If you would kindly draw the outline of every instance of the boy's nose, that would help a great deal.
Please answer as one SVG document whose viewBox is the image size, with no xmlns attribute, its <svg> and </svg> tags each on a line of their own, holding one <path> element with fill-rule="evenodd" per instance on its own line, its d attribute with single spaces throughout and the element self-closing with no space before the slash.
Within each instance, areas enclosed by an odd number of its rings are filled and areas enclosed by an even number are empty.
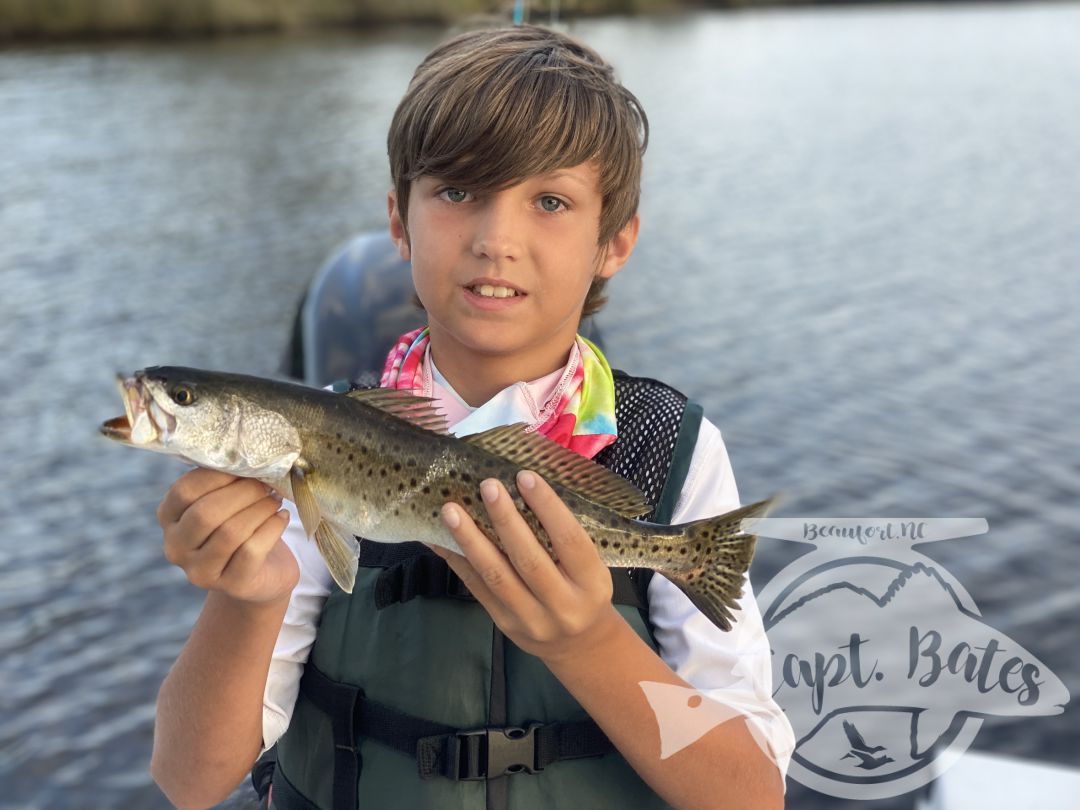
<svg viewBox="0 0 1080 810">
<path fill-rule="evenodd" d="M 493 195 L 496 199 L 489 200 L 478 222 L 473 244 L 473 251 L 476 256 L 495 262 L 517 259 L 520 255 L 520 226 L 512 201 L 497 199 L 498 195 Z"/>
</svg>

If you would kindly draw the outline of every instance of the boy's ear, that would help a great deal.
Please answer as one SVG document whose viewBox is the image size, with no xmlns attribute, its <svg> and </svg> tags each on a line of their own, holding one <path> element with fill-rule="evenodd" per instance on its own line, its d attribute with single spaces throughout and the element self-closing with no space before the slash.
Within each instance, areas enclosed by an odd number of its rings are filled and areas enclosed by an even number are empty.
<svg viewBox="0 0 1080 810">
<path fill-rule="evenodd" d="M 410 261 L 411 257 L 408 234 L 397 204 L 396 193 L 392 188 L 388 193 L 387 199 L 390 234 L 403 260 Z"/>
<path fill-rule="evenodd" d="M 631 255 L 637 240 L 640 224 L 640 216 L 636 212 L 627 223 L 612 239 L 608 244 L 596 276 L 602 278 L 609 279 L 619 271 Z"/>
</svg>

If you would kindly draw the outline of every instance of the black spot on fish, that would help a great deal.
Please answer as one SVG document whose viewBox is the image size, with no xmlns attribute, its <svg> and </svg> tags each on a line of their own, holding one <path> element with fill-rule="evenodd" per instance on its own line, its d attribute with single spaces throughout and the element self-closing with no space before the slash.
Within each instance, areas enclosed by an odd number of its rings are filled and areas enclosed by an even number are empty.
<svg viewBox="0 0 1080 810">
<path fill-rule="evenodd" d="M 441 493 L 443 497 L 449 497 L 450 495 L 450 489 L 445 487 L 441 488 Z"/>
<path fill-rule="evenodd" d="M 659 551 L 659 546 L 657 545 L 653 545 L 651 549 L 651 552 L 655 554 Z"/>
<path fill-rule="evenodd" d="M 402 466 L 400 462 L 395 462 L 392 468 L 396 471 L 400 471 L 402 468 Z"/>
<path fill-rule="evenodd" d="M 423 494 L 430 494 L 431 489 L 430 486 L 425 485 L 422 490 Z"/>
<path fill-rule="evenodd" d="M 450 470 L 449 473 L 449 477 L 453 479 L 457 477 L 457 472 L 454 470 Z"/>
<path fill-rule="evenodd" d="M 616 550 L 621 549 L 621 543 L 619 542 L 615 542 L 614 541 L 613 546 Z"/>
<path fill-rule="evenodd" d="M 410 486 L 414 488 L 417 486 L 417 479 L 411 477 L 410 482 Z"/>
<path fill-rule="evenodd" d="M 472 479 L 471 475 L 467 473 L 462 473 L 462 474 L 461 478 L 464 483 L 471 483 Z"/>
<path fill-rule="evenodd" d="M 405 490 L 405 484 L 403 483 L 399 483 L 398 486 L 398 491 L 401 492 Z"/>
<path fill-rule="evenodd" d="M 384 478 L 387 477 L 387 471 L 385 468 L 381 468 L 380 471 L 380 477 Z"/>
<path fill-rule="evenodd" d="M 462 500 L 464 505 L 467 506 L 471 506 L 473 502 L 471 497 L 467 496 L 464 496 Z"/>
<path fill-rule="evenodd" d="M 338 432 L 335 437 L 339 440 L 343 439 L 342 438 L 342 433 Z"/>
<path fill-rule="evenodd" d="M 432 512 L 432 516 L 433 518 L 437 518 L 438 516 L 438 512 L 437 510 L 433 510 Z"/>
<path fill-rule="evenodd" d="M 603 538 L 600 542 L 601 547 L 603 548 L 607 548 L 609 544 L 607 540 Z"/>
<path fill-rule="evenodd" d="M 354 459 L 354 455 L 353 453 L 349 453 L 347 457 L 349 461 L 353 461 Z"/>
</svg>

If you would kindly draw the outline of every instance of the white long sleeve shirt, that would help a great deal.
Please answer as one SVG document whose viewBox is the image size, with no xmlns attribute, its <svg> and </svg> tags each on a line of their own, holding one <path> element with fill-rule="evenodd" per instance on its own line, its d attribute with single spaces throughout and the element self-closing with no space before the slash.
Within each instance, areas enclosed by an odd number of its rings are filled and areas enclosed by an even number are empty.
<svg viewBox="0 0 1080 810">
<path fill-rule="evenodd" d="M 761 615 L 747 579 L 732 631 L 724 632 L 711 623 L 676 586 L 659 574 L 653 575 L 648 589 L 649 615 L 661 657 L 677 675 L 709 697 L 745 715 L 753 733 L 785 775 L 794 741 L 790 723 L 772 697 L 771 654 Z M 264 746 L 271 746 L 288 727 L 304 667 L 315 639 L 319 617 L 333 581 L 315 545 L 305 535 L 293 505 L 285 503 L 293 516 L 283 536 L 300 565 L 300 580 L 291 598 L 272 658 L 264 696 L 263 723 Z M 453 434 L 466 435 L 500 425 L 518 422 L 533 423 L 539 416 L 537 404 L 545 402 L 563 374 L 561 370 L 533 382 L 509 386 L 479 408 L 469 408 L 429 362 L 424 364 L 433 371 L 424 393 L 445 403 Z M 719 429 L 703 419 L 689 469 L 673 518 L 673 524 L 715 516 L 739 507 L 739 498 L 728 455 Z"/>
</svg>

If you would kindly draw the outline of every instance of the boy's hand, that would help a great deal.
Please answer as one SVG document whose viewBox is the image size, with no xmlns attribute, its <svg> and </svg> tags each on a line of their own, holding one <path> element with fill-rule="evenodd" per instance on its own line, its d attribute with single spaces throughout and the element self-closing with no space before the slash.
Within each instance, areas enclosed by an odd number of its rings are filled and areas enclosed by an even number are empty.
<svg viewBox="0 0 1080 810">
<path fill-rule="evenodd" d="M 299 579 L 299 566 L 281 537 L 290 517 L 282 508 L 280 497 L 261 482 L 197 467 L 182 475 L 167 492 L 156 513 L 163 532 L 165 558 L 184 570 L 190 582 L 201 588 L 218 591 L 239 601 L 253 603 L 270 602 L 289 595 Z"/>
<path fill-rule="evenodd" d="M 465 556 L 434 547 L 434 551 L 443 557 L 487 611 L 501 631 L 520 648 L 550 663 L 594 649 L 621 618 L 612 605 L 612 580 L 608 569 L 600 558 L 592 540 L 550 486 L 533 472 L 523 471 L 516 476 L 519 491 L 551 539 L 558 561 L 554 562 L 531 531 L 502 484 L 492 478 L 481 483 L 481 493 L 493 525 L 505 550 L 505 555 L 484 536 L 464 510 L 454 504 L 444 504 L 442 516 Z"/>
</svg>

